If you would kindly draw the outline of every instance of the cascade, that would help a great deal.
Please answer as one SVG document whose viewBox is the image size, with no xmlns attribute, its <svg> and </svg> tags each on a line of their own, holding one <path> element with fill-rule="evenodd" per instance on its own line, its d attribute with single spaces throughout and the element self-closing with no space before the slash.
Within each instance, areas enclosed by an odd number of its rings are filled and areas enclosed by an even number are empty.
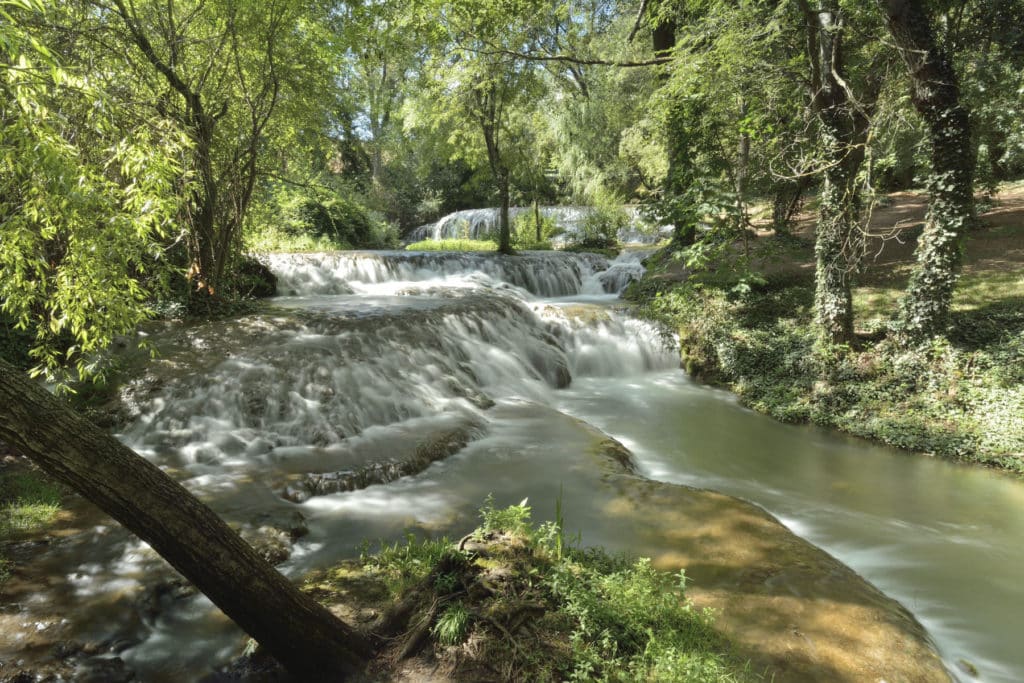
<svg viewBox="0 0 1024 683">
<path fill-rule="evenodd" d="M 541 519 L 545 503 L 562 500 L 569 529 L 613 550 L 655 552 L 671 537 L 646 538 L 615 531 L 631 510 L 607 507 L 603 472 L 585 455 L 608 433 L 627 447 L 645 477 L 720 490 L 760 504 L 909 606 L 934 635 L 948 663 L 964 658 L 985 671 L 980 680 L 1010 683 L 1024 674 L 1024 658 L 1002 634 L 1013 633 L 1023 595 L 1015 571 L 1024 561 L 1017 539 L 1024 533 L 1017 483 L 927 459 L 895 456 L 889 450 L 829 433 L 775 423 L 737 405 L 727 394 L 692 384 L 677 370 L 679 358 L 660 330 L 630 316 L 615 303 L 619 291 L 642 273 L 647 250 L 630 250 L 611 260 L 598 255 L 540 252 L 517 255 L 384 252 L 268 255 L 283 294 L 259 312 L 228 321 L 152 325 L 146 338 L 160 354 L 119 390 L 129 418 L 119 438 L 174 476 L 249 537 L 267 534 L 287 546 L 274 556 L 282 571 L 294 577 L 356 555 L 363 540 L 397 540 L 410 528 L 430 534 L 465 533 L 488 492 L 505 505 L 530 497 Z M 140 679 L 158 683 L 199 679 L 240 652 L 241 634 L 180 583 L 153 551 L 102 519 L 75 536 L 37 549 L 33 567 L 44 577 L 32 598 L 0 613 L 12 632 L 32 633 L 33 652 L 46 653 L 65 642 L 96 643 L 100 666 L 117 656 Z M 0 638 L 0 662 L 29 658 L 24 641 Z M 962 594 L 948 589 L 971 575 L 987 577 Z"/>
<path fill-rule="evenodd" d="M 485 239 L 497 234 L 499 221 L 499 208 L 487 208 L 460 210 L 447 215 L 436 222 L 418 227 L 408 237 L 410 242 L 428 239 Z M 557 243 L 564 243 L 567 237 L 580 233 L 584 219 L 594 209 L 584 206 L 544 206 L 539 208 L 541 215 L 554 221 L 563 234 L 553 239 Z M 618 241 L 624 244 L 652 244 L 663 237 L 662 231 L 654 228 L 646 223 L 637 207 L 629 206 L 624 207 L 630 217 L 630 225 L 619 232 Z M 523 214 L 528 214 L 533 211 L 533 207 L 510 207 L 510 221 Z"/>
<path fill-rule="evenodd" d="M 265 257 L 278 278 L 279 292 L 286 295 L 373 293 L 406 293 L 417 287 L 442 287 L 454 290 L 513 287 L 521 288 L 526 294 L 546 297 L 571 295 L 579 292 L 584 280 L 608 268 L 609 262 L 605 257 L 595 254 L 538 251 L 509 256 L 487 253 L 382 251 L 378 252 L 343 252 L 300 254 L 272 254 Z"/>
</svg>

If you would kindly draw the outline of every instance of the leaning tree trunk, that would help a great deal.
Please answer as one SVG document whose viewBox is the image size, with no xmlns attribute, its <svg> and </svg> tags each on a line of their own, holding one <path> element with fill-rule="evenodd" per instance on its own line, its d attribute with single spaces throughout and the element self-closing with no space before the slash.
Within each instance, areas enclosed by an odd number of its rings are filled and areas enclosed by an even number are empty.
<svg viewBox="0 0 1024 683">
<path fill-rule="evenodd" d="M 41 469 L 87 498 L 145 541 L 300 680 L 335 681 L 359 671 L 373 651 L 369 640 L 301 591 L 265 561 L 216 514 L 154 465 L 70 410 L 15 368 L 0 360 L 0 438 L 36 463 Z"/>
<path fill-rule="evenodd" d="M 973 189 L 975 162 L 968 111 L 961 102 L 957 77 L 950 58 L 937 44 L 928 13 L 921 0 L 876 0 L 887 17 L 889 29 L 896 45 L 907 66 L 911 82 L 911 99 L 929 131 L 932 169 L 928 184 L 930 199 L 926 224 L 917 246 L 917 265 L 901 305 L 896 327 L 897 338 L 906 343 L 916 343 L 943 331 L 961 264 L 961 241 L 973 219 Z"/>
<path fill-rule="evenodd" d="M 812 107 L 817 116 L 825 159 L 824 181 L 820 195 L 820 209 L 815 242 L 816 268 L 815 313 L 821 339 L 831 343 L 847 343 L 853 340 L 853 314 L 851 280 L 860 259 L 863 241 L 859 226 L 859 198 L 856 185 L 856 177 L 864 157 L 867 117 L 852 101 L 845 84 L 842 54 L 842 24 L 838 15 L 838 2 L 814 12 L 804 3 L 808 35 L 808 54 L 812 64 Z"/>
</svg>

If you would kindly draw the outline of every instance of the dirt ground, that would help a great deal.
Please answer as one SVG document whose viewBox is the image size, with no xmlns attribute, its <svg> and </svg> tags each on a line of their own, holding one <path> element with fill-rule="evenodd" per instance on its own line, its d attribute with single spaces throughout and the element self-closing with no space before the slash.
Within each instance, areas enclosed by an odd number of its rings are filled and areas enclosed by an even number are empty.
<svg viewBox="0 0 1024 683">
<path fill-rule="evenodd" d="M 862 285 L 883 285 L 903 287 L 914 264 L 914 251 L 927 211 L 927 196 L 924 192 L 907 191 L 889 194 L 872 210 L 867 228 L 865 268 L 859 280 Z M 992 198 L 978 197 L 978 226 L 968 234 L 964 253 L 964 275 L 971 275 L 984 272 L 1024 270 L 1024 182 L 1005 186 Z M 815 212 L 806 210 L 798 216 L 795 234 L 813 243 L 816 220 Z M 813 253 L 807 253 L 800 266 L 813 268 Z"/>
</svg>

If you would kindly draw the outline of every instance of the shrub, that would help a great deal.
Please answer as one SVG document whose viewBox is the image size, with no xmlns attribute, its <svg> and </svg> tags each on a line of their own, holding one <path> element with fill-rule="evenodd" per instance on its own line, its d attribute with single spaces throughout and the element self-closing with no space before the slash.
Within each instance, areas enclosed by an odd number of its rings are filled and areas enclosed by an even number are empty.
<svg viewBox="0 0 1024 683">
<path fill-rule="evenodd" d="M 574 245 L 585 248 L 593 248 L 604 249 L 616 247 L 620 230 L 628 228 L 630 223 L 630 216 L 620 205 L 608 203 L 599 203 L 592 208 L 582 220 L 580 232 L 573 241 Z"/>
<path fill-rule="evenodd" d="M 540 235 L 538 240 L 537 215 L 532 210 L 522 212 L 516 215 L 511 226 L 511 243 L 513 248 L 523 250 L 548 250 L 552 248 L 551 240 L 562 233 L 554 219 L 540 214 Z"/>
</svg>

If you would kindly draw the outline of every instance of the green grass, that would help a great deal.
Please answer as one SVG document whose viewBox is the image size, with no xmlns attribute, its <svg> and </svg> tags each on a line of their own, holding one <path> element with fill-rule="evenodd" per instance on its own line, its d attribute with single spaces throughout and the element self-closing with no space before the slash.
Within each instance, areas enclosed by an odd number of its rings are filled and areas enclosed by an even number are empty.
<svg viewBox="0 0 1024 683">
<path fill-rule="evenodd" d="M 4 543 L 39 531 L 52 522 L 60 510 L 61 492 L 59 487 L 35 472 L 19 472 L 0 475 L 0 537 L 0 585 L 9 577 L 10 563 L 3 555 L 2 548 Z"/>
<path fill-rule="evenodd" d="M 609 554 L 600 549 L 567 547 L 561 527 L 555 522 L 533 525 L 528 502 L 498 510 L 490 497 L 482 510 L 482 525 L 472 534 L 470 547 L 462 553 L 449 540 L 431 541 L 409 536 L 404 543 L 383 546 L 377 554 L 362 556 L 362 569 L 388 587 L 395 601 L 417 600 L 419 606 L 409 623 L 428 623 L 436 657 L 451 657 L 464 672 L 484 661 L 488 670 L 501 671 L 503 681 L 692 681 L 723 682 L 755 680 L 746 667 L 732 657 L 729 644 L 712 627 L 711 614 L 692 607 L 685 597 L 685 575 L 655 570 L 649 560 Z M 349 567 L 316 579 L 312 589 L 322 599 L 352 595 L 365 580 Z M 529 614 L 530 629 L 520 628 L 523 614 Z M 331 575 L 339 584 L 331 587 Z"/>
<path fill-rule="evenodd" d="M 465 252 L 496 251 L 498 247 L 496 242 L 489 240 L 457 239 L 449 239 L 435 240 L 430 239 L 410 244 L 405 248 L 408 251 L 460 251 Z"/>
<path fill-rule="evenodd" d="M 22 472 L 3 476 L 0 480 L 0 488 L 3 492 L 0 502 L 0 538 L 8 537 L 16 534 L 30 533 L 43 527 L 54 519 L 60 508 L 61 493 L 59 487 L 34 472 Z"/>
</svg>

